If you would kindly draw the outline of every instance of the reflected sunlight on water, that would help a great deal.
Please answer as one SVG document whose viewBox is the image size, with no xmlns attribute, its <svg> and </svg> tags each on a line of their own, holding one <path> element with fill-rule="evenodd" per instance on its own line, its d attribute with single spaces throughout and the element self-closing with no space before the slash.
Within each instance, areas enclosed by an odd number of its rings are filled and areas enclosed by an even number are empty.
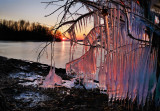
<svg viewBox="0 0 160 111">
<path fill-rule="evenodd" d="M 46 43 L 44 42 L 7 42 L 1 41 L 0 44 L 0 56 L 4 56 L 10 58 L 20 59 L 24 60 L 35 61 L 36 63 L 38 55 L 38 54 L 43 47 L 44 47 Z M 56 42 L 54 46 L 54 54 L 55 66 L 58 68 L 65 68 L 65 64 L 69 61 L 69 56 L 70 42 L 66 41 L 61 41 L 63 42 Z M 41 63 L 48 64 L 50 65 L 50 55 L 51 51 L 50 50 L 50 45 L 47 49 L 47 52 L 44 53 L 40 60 Z M 82 52 L 82 46 L 79 46 L 78 44 L 75 54 L 75 58 L 77 58 L 81 56 Z"/>
</svg>

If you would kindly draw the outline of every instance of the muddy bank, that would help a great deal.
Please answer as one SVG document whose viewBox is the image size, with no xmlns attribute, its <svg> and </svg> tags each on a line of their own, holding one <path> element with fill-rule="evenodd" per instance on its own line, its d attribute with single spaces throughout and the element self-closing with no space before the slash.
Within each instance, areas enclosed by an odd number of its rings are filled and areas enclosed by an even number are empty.
<svg viewBox="0 0 160 111">
<path fill-rule="evenodd" d="M 130 104 L 130 101 L 121 101 L 117 100 L 116 102 L 111 102 L 113 101 L 108 102 L 108 96 L 105 94 L 99 93 L 101 92 L 97 89 L 91 90 L 87 90 L 74 88 L 70 89 L 63 87 L 59 87 L 52 89 L 46 89 L 35 86 L 30 85 L 28 86 L 22 85 L 23 82 L 33 81 L 33 79 L 24 79 L 34 75 L 38 75 L 37 77 L 41 76 L 44 77 L 48 74 L 50 67 L 50 66 L 43 64 L 27 61 L 18 60 L 14 59 L 9 59 L 4 57 L 0 57 L 0 111 L 33 111 L 62 111 L 60 110 L 67 111 L 120 111 L 126 111 L 130 108 L 134 110 L 142 110 L 142 108 L 140 107 L 136 107 L 136 105 L 132 104 Z M 57 69 L 56 67 L 56 73 L 60 76 L 65 80 L 68 80 L 72 77 L 68 77 L 65 72 L 65 69 Z M 153 109 L 159 111 L 153 105 L 149 105 L 144 109 L 148 108 L 148 110 Z"/>
<path fill-rule="evenodd" d="M 37 63 L 39 62 L 26 61 L 14 59 L 10 58 L 12 59 L 10 59 L 0 56 L 0 77 L 7 76 L 8 76 L 8 74 L 15 72 L 21 72 L 19 71 L 26 72 L 34 72 L 40 74 L 38 75 L 46 76 L 48 73 L 50 68 L 51 67 L 45 64 Z M 55 70 L 58 75 L 59 75 L 64 79 L 69 79 L 65 74 L 66 70 L 61 68 L 56 68 L 56 70 Z"/>
</svg>

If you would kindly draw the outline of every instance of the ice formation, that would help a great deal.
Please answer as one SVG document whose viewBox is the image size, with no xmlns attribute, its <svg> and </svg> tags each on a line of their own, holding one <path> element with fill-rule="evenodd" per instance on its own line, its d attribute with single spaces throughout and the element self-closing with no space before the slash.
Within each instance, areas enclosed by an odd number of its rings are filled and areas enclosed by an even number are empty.
<svg viewBox="0 0 160 111">
<path fill-rule="evenodd" d="M 46 77 L 44 81 L 43 82 L 43 86 L 41 87 L 50 88 L 48 87 L 53 88 L 54 88 L 56 84 L 57 85 L 61 85 L 62 83 L 62 78 L 55 73 L 55 68 L 51 68 L 48 75 Z"/>
<path fill-rule="evenodd" d="M 116 2 L 107 2 L 107 0 L 98 0 L 94 2 L 89 1 L 85 4 L 82 0 L 81 2 L 91 8 L 95 13 L 93 13 L 94 25 L 93 29 L 87 34 L 89 35 L 84 35 L 84 54 L 80 58 L 71 60 L 70 62 L 66 64 L 66 70 L 69 75 L 72 71 L 77 74 L 77 78 L 84 78 L 84 84 L 86 84 L 90 81 L 98 78 L 99 82 L 99 88 L 102 90 L 107 90 L 107 94 L 109 95 L 109 99 L 115 100 L 118 99 L 120 100 L 128 98 L 127 97 L 133 101 L 137 101 L 137 103 L 144 105 L 148 101 L 153 98 L 155 91 L 156 99 L 160 97 L 160 93 L 159 89 L 160 78 L 157 83 L 156 75 L 157 63 L 157 49 L 155 49 L 151 46 L 152 36 L 147 34 L 145 31 L 146 29 L 146 25 L 139 16 L 144 16 L 143 10 L 138 4 L 133 1 L 129 1 L 119 2 L 119 0 L 113 0 Z M 77 40 L 74 28 L 77 27 L 73 24 L 71 28 L 68 32 L 70 35 L 72 41 Z M 80 23 L 78 21 L 79 27 L 82 27 L 82 19 Z M 71 41 L 71 46 L 73 44 Z M 95 4 L 98 3 L 99 5 Z"/>
</svg>

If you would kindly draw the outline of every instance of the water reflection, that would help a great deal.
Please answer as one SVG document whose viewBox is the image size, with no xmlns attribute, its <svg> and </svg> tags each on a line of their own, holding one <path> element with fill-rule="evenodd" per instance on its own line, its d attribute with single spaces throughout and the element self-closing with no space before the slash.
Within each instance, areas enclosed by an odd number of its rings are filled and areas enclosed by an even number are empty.
<svg viewBox="0 0 160 111">
<path fill-rule="evenodd" d="M 1 41 L 0 44 L 0 56 L 4 56 L 10 58 L 14 58 L 18 59 L 34 61 L 36 62 L 37 60 L 38 54 L 43 47 L 44 47 L 46 43 L 44 42 L 7 42 Z M 66 41 L 62 41 L 64 42 L 56 42 L 54 46 L 54 54 L 55 66 L 58 68 L 65 68 L 65 64 L 69 61 L 69 54 L 70 42 Z M 49 64 L 50 66 L 51 61 L 50 56 L 51 50 L 50 52 L 50 47 L 47 48 L 47 53 L 45 52 L 43 56 L 40 58 L 40 62 L 42 63 Z M 78 52 L 82 52 L 82 46 L 79 46 L 78 44 L 76 54 L 75 53 L 75 58 L 77 58 L 81 56 L 81 53 Z"/>
<path fill-rule="evenodd" d="M 64 51 L 65 47 L 65 41 L 62 41 L 62 51 Z"/>
</svg>

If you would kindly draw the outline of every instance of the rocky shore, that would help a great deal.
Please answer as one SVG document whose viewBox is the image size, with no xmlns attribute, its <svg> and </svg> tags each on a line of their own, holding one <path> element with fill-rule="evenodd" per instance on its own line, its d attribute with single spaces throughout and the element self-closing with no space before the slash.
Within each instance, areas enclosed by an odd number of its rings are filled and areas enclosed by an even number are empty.
<svg viewBox="0 0 160 111">
<path fill-rule="evenodd" d="M 133 111 L 137 110 L 142 110 L 141 106 L 140 108 L 136 107 L 136 105 L 132 104 L 129 103 L 131 102 L 126 100 L 124 101 L 120 101 L 118 100 L 114 102 L 112 101 L 108 102 L 108 96 L 105 94 L 100 93 L 99 89 L 89 90 L 74 88 L 69 89 L 64 87 L 57 87 L 53 89 L 50 88 L 46 89 L 37 86 L 33 86 L 29 85 L 28 86 L 22 85 L 23 82 L 34 81 L 32 80 L 25 79 L 26 77 L 22 80 L 22 76 L 24 74 L 28 74 L 27 78 L 28 78 L 34 74 L 45 77 L 48 73 L 50 68 L 50 66 L 43 64 L 33 62 L 29 61 L 25 61 L 14 59 L 10 59 L 3 57 L 0 56 L 0 111 L 62 111 L 115 111 L 124 111 L 131 110 L 132 108 Z M 56 67 L 56 74 L 62 77 L 63 80 L 68 80 L 71 78 L 66 75 L 65 70 L 66 69 L 57 69 Z M 149 106 L 147 107 L 148 111 L 150 110 L 148 109 L 153 109 L 157 110 L 159 109 Z M 21 76 L 21 77 L 17 77 L 16 74 L 20 74 L 17 76 Z"/>
</svg>

